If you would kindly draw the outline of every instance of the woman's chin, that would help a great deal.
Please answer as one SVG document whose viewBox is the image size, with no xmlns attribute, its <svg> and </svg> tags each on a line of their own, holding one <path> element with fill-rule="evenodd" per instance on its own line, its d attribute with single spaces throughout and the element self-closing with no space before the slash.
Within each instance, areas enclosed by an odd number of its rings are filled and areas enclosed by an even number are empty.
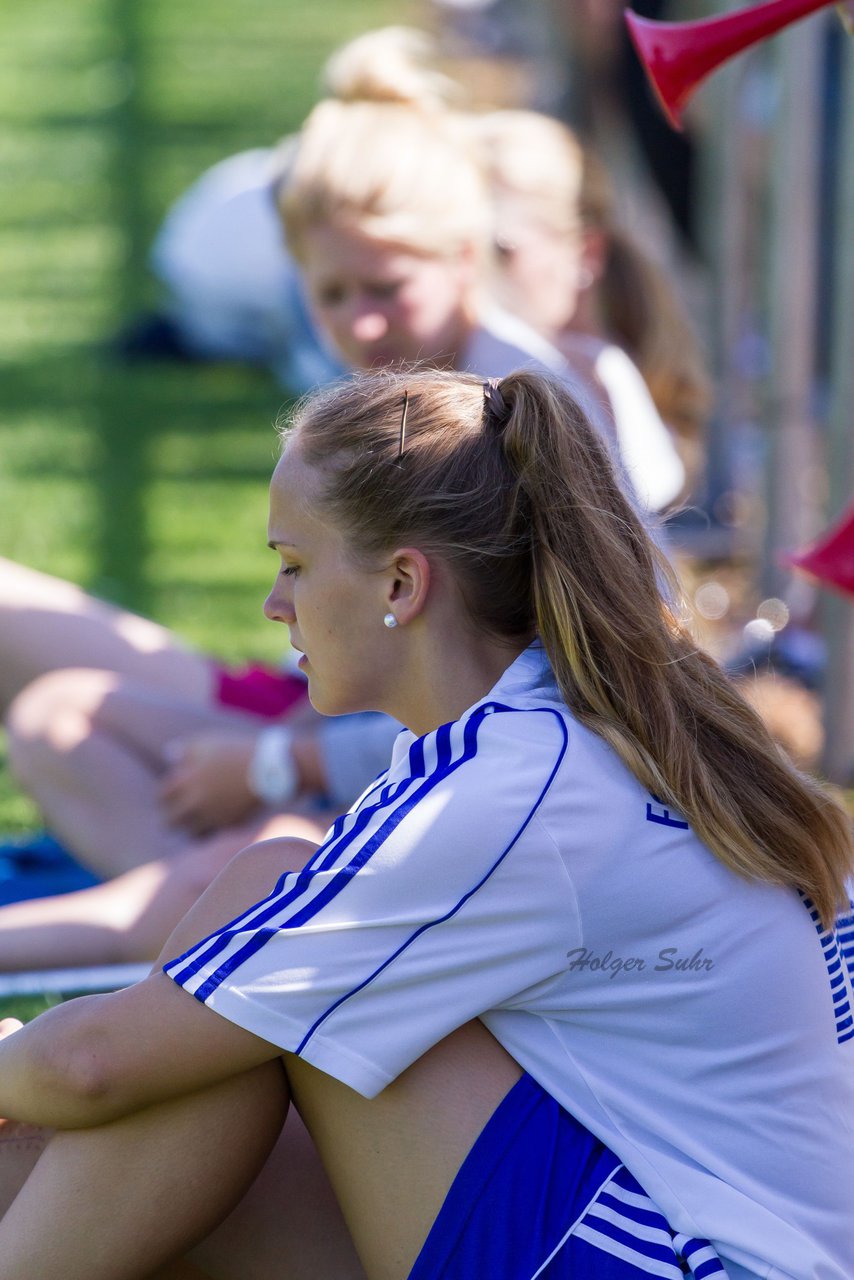
<svg viewBox="0 0 854 1280">
<path fill-rule="evenodd" d="M 337 697 L 333 694 L 319 686 L 318 682 L 309 676 L 308 687 L 308 698 L 315 711 L 324 716 L 331 717 L 358 714 L 371 710 L 378 710 L 372 705 L 367 705 L 356 698 Z"/>
<path fill-rule="evenodd" d="M 324 716 L 334 716 L 346 713 L 339 706 L 335 704 L 334 699 L 330 699 L 309 675 L 308 682 L 308 698 L 315 711 Z"/>
</svg>

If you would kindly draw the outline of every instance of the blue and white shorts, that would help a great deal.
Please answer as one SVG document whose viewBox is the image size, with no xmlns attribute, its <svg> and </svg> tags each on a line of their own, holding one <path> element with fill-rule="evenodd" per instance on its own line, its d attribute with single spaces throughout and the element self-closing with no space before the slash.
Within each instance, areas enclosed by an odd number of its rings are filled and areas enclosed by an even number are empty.
<svg viewBox="0 0 854 1280">
<path fill-rule="evenodd" d="M 409 1276 L 409 1280 L 472 1280 L 477 1276 L 493 1280 L 648 1280 L 652 1276 L 670 1280 L 726 1280 L 725 1269 L 708 1241 L 677 1235 L 620 1160 L 525 1074 L 499 1105 L 460 1169 Z"/>
</svg>

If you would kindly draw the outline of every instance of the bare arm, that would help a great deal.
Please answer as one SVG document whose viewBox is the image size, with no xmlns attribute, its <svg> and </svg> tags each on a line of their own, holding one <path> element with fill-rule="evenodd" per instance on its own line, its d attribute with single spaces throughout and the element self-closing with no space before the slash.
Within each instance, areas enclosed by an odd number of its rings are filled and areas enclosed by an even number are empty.
<svg viewBox="0 0 854 1280">
<path fill-rule="evenodd" d="M 171 981 L 158 968 L 146 980 L 121 992 L 80 998 L 42 1014 L 29 1025 L 0 1041 L 0 1116 L 62 1130 L 93 1126 L 130 1114 L 152 1104 L 185 1095 L 281 1056 L 281 1049 L 219 1016 Z M 301 868 L 316 846 L 303 840 L 270 840 L 238 854 L 187 914 L 166 943 L 160 960 L 172 959 L 264 895 L 282 872 Z"/>
<path fill-rule="evenodd" d="M 27 1026 L 0 1041 L 0 1115 L 50 1128 L 70 1129 L 97 1125 L 132 1113 L 152 1104 L 190 1093 L 280 1056 L 280 1049 L 219 1017 L 158 971 L 141 983 L 118 993 L 79 998 L 42 1014 Z"/>
</svg>

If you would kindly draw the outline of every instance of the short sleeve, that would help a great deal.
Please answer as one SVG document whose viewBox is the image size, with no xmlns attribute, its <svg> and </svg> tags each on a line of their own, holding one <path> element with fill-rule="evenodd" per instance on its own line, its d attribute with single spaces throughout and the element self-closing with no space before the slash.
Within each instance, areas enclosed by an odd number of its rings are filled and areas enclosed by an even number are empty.
<svg viewBox="0 0 854 1280">
<path fill-rule="evenodd" d="M 413 743 L 395 769 L 334 827 L 305 870 L 283 876 L 268 897 L 165 968 L 167 975 L 223 1016 L 308 1061 L 367 1096 L 374 1096 L 430 1047 L 466 1021 L 508 1003 L 562 970 L 579 934 L 574 894 L 560 855 L 537 816 L 566 759 L 568 738 L 565 720 L 551 709 L 516 710 L 488 707 Z"/>
</svg>

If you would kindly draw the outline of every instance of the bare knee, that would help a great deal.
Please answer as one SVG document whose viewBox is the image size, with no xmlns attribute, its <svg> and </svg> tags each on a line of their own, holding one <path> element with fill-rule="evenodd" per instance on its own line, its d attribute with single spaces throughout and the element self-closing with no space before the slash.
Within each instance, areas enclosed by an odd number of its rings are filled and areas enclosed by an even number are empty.
<svg viewBox="0 0 854 1280">
<path fill-rule="evenodd" d="M 47 735 L 62 714 L 68 715 L 70 724 L 72 715 L 92 722 L 106 695 L 115 689 L 119 678 L 112 672 L 86 668 L 69 668 L 49 672 L 35 679 L 21 691 L 11 703 L 6 716 L 6 726 L 10 733 L 22 740 Z"/>
<path fill-rule="evenodd" d="M 164 963 L 222 926 L 224 921 L 231 920 L 269 894 L 283 874 L 301 870 L 318 847 L 312 842 L 295 838 L 267 840 L 250 846 L 235 855 L 178 925 L 162 950 L 160 960 Z"/>
<path fill-rule="evenodd" d="M 216 833 L 193 841 L 171 857 L 168 863 L 168 883 L 170 892 L 176 892 L 185 900 L 198 898 L 205 889 L 238 858 L 237 875 L 252 877 L 257 869 L 262 869 L 269 857 L 269 865 L 280 875 L 285 871 L 300 871 L 317 846 L 319 838 L 316 827 L 298 818 L 283 817 L 253 825 L 227 827 Z"/>
<path fill-rule="evenodd" d="M 109 671 L 92 671 L 86 668 L 71 668 L 66 671 L 51 671 L 33 681 L 10 704 L 5 723 L 9 738 L 9 764 L 20 782 L 27 782 L 29 768 L 47 753 L 69 753 L 90 735 L 98 709 L 118 679 Z"/>
<path fill-rule="evenodd" d="M 32 766 L 47 753 L 66 753 L 72 750 L 91 734 L 99 708 L 106 697 L 116 686 L 117 678 L 113 673 L 83 668 L 73 668 L 49 672 L 32 681 L 11 703 L 6 716 L 9 747 L 9 761 L 12 772 L 23 782 Z"/>
<path fill-rule="evenodd" d="M 225 891 L 224 898 L 249 884 L 257 885 L 256 896 L 262 897 L 285 872 L 301 870 L 318 845 L 310 841 L 292 838 L 262 841 L 248 846 L 238 830 L 228 830 L 186 848 L 169 858 L 132 871 L 110 885 L 111 889 L 132 887 L 132 893 L 125 891 L 124 898 L 136 904 L 132 916 L 125 921 L 117 942 L 125 950 L 122 958 L 131 961 L 156 955 L 170 933 L 216 880 Z"/>
</svg>

